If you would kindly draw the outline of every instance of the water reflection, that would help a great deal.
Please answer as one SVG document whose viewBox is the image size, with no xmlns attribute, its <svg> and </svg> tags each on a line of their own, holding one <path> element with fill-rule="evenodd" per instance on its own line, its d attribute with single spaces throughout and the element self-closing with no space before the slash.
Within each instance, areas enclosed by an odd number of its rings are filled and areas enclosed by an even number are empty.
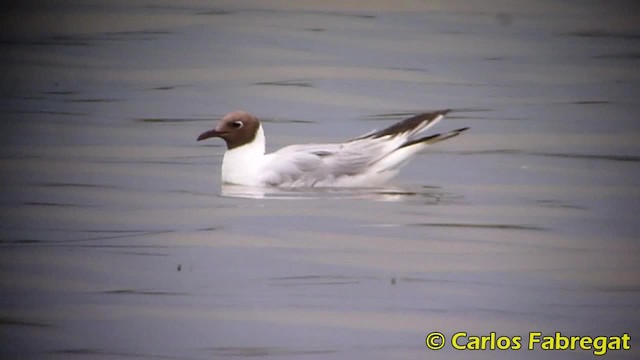
<svg viewBox="0 0 640 360">
<path fill-rule="evenodd" d="M 290 188 L 268 187 L 257 187 L 227 184 L 223 184 L 221 188 L 221 195 L 225 197 L 255 199 L 270 199 L 303 200 L 326 199 L 363 199 L 377 201 L 409 201 L 413 199 L 427 200 L 427 202 L 435 204 L 445 202 L 451 202 L 455 200 L 460 200 L 461 196 L 449 193 L 438 187 L 422 186 L 408 186 L 404 187 L 398 186 L 393 186 L 362 188 Z"/>
</svg>

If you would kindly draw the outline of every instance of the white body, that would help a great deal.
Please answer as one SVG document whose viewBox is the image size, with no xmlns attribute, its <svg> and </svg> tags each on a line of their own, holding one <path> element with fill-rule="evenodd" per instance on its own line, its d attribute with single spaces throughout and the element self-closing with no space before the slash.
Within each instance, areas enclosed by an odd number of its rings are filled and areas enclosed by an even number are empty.
<svg viewBox="0 0 640 360">
<path fill-rule="evenodd" d="M 402 146 L 412 137 L 424 131 L 441 119 L 441 114 L 435 119 L 424 126 L 405 133 L 376 137 L 363 137 L 343 143 L 290 145 L 270 154 L 265 154 L 265 136 L 261 124 L 253 141 L 225 152 L 222 165 L 222 183 L 252 186 L 311 187 L 370 187 L 380 185 L 396 175 L 400 168 L 416 153 L 428 146 L 428 142 L 413 144 L 409 146 Z"/>
</svg>

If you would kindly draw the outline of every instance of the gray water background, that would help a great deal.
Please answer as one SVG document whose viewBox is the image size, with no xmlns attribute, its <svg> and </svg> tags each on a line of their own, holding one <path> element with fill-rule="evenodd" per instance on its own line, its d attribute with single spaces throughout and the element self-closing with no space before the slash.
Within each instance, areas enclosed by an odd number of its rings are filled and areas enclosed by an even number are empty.
<svg viewBox="0 0 640 360">
<path fill-rule="evenodd" d="M 430 331 L 527 336 L 530 331 L 576 335 L 632 335 L 632 351 L 607 353 L 606 358 L 637 359 L 640 324 L 640 187 L 640 71 L 640 13 L 634 1 L 369 2 L 348 0 L 339 2 L 75 1 L 31 2 L 10 5 L 1 17 L 0 152 L 0 337 L 2 358 L 178 359 L 295 358 L 313 359 L 534 358 L 593 358 L 592 352 L 486 351 L 427 350 L 423 342 Z M 421 111 L 454 109 L 434 132 L 468 126 L 472 129 L 417 156 L 387 188 L 250 193 L 220 187 L 223 142 L 196 143 L 195 138 L 227 112 L 242 108 L 264 119 L 269 151 L 293 143 L 345 140 Z"/>
</svg>

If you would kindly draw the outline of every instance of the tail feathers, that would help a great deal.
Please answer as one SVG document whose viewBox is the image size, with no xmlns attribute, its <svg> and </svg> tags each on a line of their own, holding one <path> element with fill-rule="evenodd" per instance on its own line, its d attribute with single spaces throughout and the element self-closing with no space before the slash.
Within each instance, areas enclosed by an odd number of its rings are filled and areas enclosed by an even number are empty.
<svg viewBox="0 0 640 360">
<path fill-rule="evenodd" d="M 419 138 L 408 141 L 403 144 L 398 148 L 401 148 L 411 146 L 420 143 L 427 145 L 432 144 L 457 136 L 463 132 L 469 129 L 469 127 L 464 127 L 466 128 L 462 128 L 454 130 L 453 131 L 441 134 L 437 134 Z"/>
</svg>

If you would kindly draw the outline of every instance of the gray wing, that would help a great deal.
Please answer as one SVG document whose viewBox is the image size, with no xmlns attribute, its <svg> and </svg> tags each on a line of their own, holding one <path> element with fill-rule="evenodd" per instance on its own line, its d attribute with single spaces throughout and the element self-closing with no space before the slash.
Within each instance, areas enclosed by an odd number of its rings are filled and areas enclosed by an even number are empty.
<svg viewBox="0 0 640 360">
<path fill-rule="evenodd" d="M 410 156 L 421 148 L 413 145 L 420 144 L 426 145 L 442 138 L 441 134 L 420 138 L 418 136 L 443 118 L 450 110 L 442 110 L 429 113 L 422 113 L 399 122 L 379 131 L 373 132 L 340 144 L 313 144 L 288 146 L 266 156 L 265 166 L 261 174 L 263 183 L 277 186 L 285 184 L 291 186 L 313 186 L 319 183 L 328 185 L 341 178 L 361 175 L 372 172 L 378 172 L 396 168 L 405 162 Z M 447 138 L 457 135 L 446 134 Z"/>
<path fill-rule="evenodd" d="M 370 169 L 371 165 L 400 146 L 403 140 L 397 141 L 382 138 L 378 139 L 365 138 L 356 140 L 341 144 L 320 144 L 294 145 L 283 148 L 273 153 L 266 155 L 267 159 L 262 175 L 265 183 L 270 185 L 313 186 L 319 183 L 330 183 L 341 177 L 362 175 Z"/>
</svg>

